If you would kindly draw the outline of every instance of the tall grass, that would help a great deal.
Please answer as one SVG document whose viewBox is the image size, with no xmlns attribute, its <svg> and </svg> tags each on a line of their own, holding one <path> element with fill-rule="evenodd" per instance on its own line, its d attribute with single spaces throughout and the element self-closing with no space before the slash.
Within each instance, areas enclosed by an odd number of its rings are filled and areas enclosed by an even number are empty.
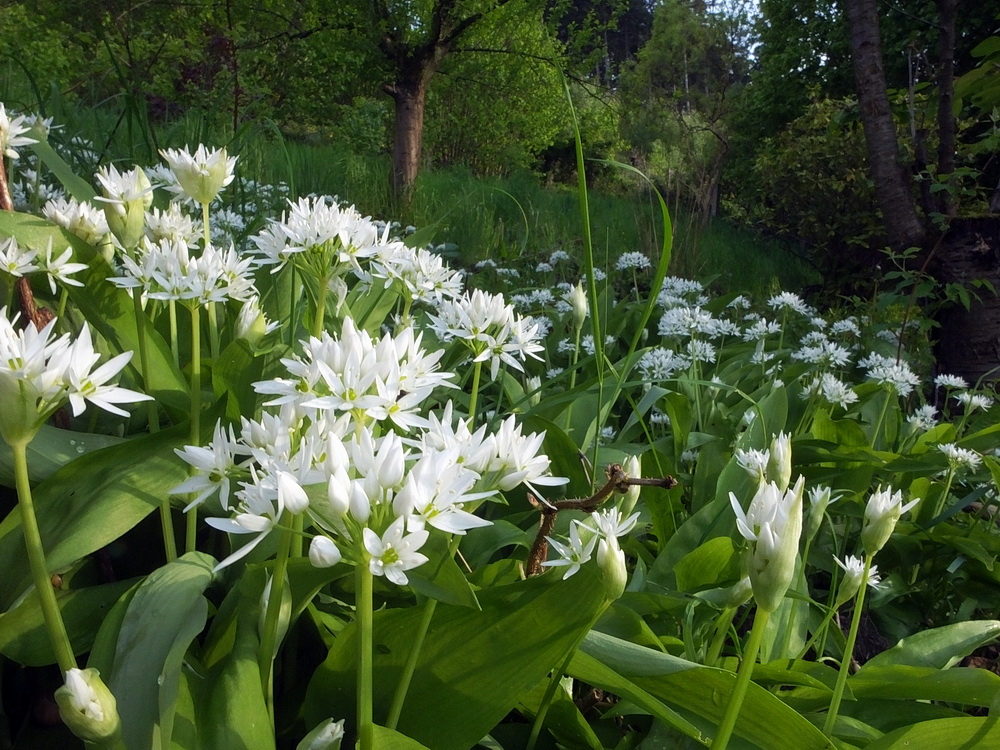
<svg viewBox="0 0 1000 750">
<path fill-rule="evenodd" d="M 235 133 L 221 119 L 192 113 L 164 123 L 147 120 L 144 105 L 124 95 L 106 100 L 96 107 L 81 107 L 52 91 L 44 110 L 69 132 L 87 136 L 104 161 L 155 162 L 157 149 L 204 143 L 213 146 L 227 145 L 239 158 L 239 174 L 261 182 L 289 184 L 294 195 L 330 194 L 354 204 L 366 215 L 397 218 L 402 224 L 433 228 L 433 243 L 457 247 L 457 263 L 468 266 L 486 258 L 501 264 L 536 263 L 558 249 L 577 255 L 582 247 L 577 192 L 572 186 L 544 185 L 535 174 L 520 171 L 505 178 L 478 178 L 465 168 L 427 169 L 419 177 L 410 206 L 396 205 L 389 187 L 389 157 L 352 154 L 340 144 L 285 140 L 276 124 L 265 120 L 247 124 Z M 819 281 L 815 271 L 779 244 L 765 241 L 716 219 L 702 229 L 693 229 L 694 223 L 677 216 L 671 271 L 710 283 L 716 291 L 767 294 L 777 289 L 797 290 Z M 620 254 L 638 250 L 647 253 L 655 265 L 662 242 L 660 211 L 650 190 L 638 181 L 629 195 L 589 194 L 596 266 L 611 270 Z"/>
</svg>

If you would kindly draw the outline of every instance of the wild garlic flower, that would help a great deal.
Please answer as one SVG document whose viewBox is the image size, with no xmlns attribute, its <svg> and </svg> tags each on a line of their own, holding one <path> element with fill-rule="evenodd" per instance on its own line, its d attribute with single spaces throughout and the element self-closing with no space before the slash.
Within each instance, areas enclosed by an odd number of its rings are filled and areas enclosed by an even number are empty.
<svg viewBox="0 0 1000 750">
<path fill-rule="evenodd" d="M 954 395 L 955 399 L 966 408 L 967 415 L 977 409 L 987 410 L 994 404 L 994 399 L 982 394 L 975 394 L 965 391 Z"/>
<path fill-rule="evenodd" d="M 846 383 L 829 373 L 823 373 L 805 387 L 802 395 L 807 398 L 813 395 L 817 395 L 824 401 L 832 405 L 846 409 L 852 404 L 858 401 L 858 394 Z"/>
<path fill-rule="evenodd" d="M 370 218 L 363 217 L 353 206 L 345 208 L 330 200 L 321 197 L 300 199 L 297 203 L 290 203 L 290 208 L 279 221 L 271 221 L 263 231 L 250 239 L 257 249 L 260 264 L 274 266 L 272 274 L 291 261 L 299 268 L 317 278 L 342 275 L 350 271 L 361 274 L 360 260 L 375 257 L 380 245 L 389 243 L 389 228 L 385 227 L 381 232 Z"/>
<path fill-rule="evenodd" d="M 886 385 L 893 389 L 901 397 L 907 397 L 920 383 L 920 379 L 909 367 L 904 361 L 897 362 L 893 361 L 888 363 L 882 362 L 875 364 L 868 369 L 867 378 L 873 380 L 882 385 Z"/>
<path fill-rule="evenodd" d="M 344 729 L 344 720 L 335 721 L 331 718 L 322 722 L 306 735 L 300 743 L 296 746 L 296 750 L 340 750 L 345 734 Z"/>
<path fill-rule="evenodd" d="M 312 539 L 308 552 L 308 557 L 312 565 L 317 568 L 327 568 L 332 567 L 340 563 L 342 559 L 342 553 L 336 545 L 333 540 L 325 536 L 319 535 Z"/>
<path fill-rule="evenodd" d="M 15 278 L 19 278 L 39 270 L 39 267 L 36 262 L 38 253 L 35 249 L 20 244 L 12 237 L 11 237 L 4 241 L 0 242 L 0 270 Z"/>
<path fill-rule="evenodd" d="M 422 335 L 407 327 L 396 335 L 385 334 L 376 342 L 366 331 L 357 329 L 352 319 L 346 318 L 338 338 L 325 333 L 303 343 L 303 355 L 281 359 L 291 377 L 258 382 L 253 385 L 257 392 L 274 397 L 265 406 L 292 404 L 299 413 L 306 414 L 329 410 L 335 413 L 349 412 L 357 423 L 388 420 L 404 428 L 427 425 L 427 421 L 416 413 L 433 388 L 446 383 L 454 375 L 436 370 L 443 351 L 428 353 L 422 348 Z"/>
<path fill-rule="evenodd" d="M 66 285 L 82 287 L 84 283 L 69 277 L 74 274 L 89 268 L 86 264 L 72 262 L 73 248 L 68 246 L 57 256 L 53 258 L 53 242 L 50 236 L 43 256 L 38 254 L 40 270 L 47 274 L 51 293 L 56 295 L 56 282 Z"/>
<path fill-rule="evenodd" d="M 546 536 L 547 541 L 558 555 L 558 558 L 541 562 L 542 567 L 566 567 L 562 577 L 565 581 L 580 570 L 583 565 L 590 561 L 599 538 L 597 534 L 585 532 L 585 536 L 581 538 L 581 524 L 575 523 L 570 525 L 569 538 L 566 543 L 552 537 Z"/>
<path fill-rule="evenodd" d="M 201 222 L 183 213 L 180 204 L 172 201 L 164 211 L 154 207 L 151 212 L 147 214 L 145 231 L 148 239 L 155 244 L 165 241 L 169 243 L 180 243 L 192 250 L 199 246 L 202 239 L 202 231 Z"/>
<path fill-rule="evenodd" d="M 112 413 L 127 417 L 128 413 L 115 404 L 149 400 L 153 397 L 107 383 L 131 360 L 132 352 L 123 353 L 94 369 L 101 355 L 94 351 L 89 326 L 85 323 L 75 341 L 67 334 L 53 339 L 55 318 L 39 331 L 32 324 L 22 329 L 15 326 L 19 316 L 9 322 L 6 307 L 0 311 L 0 401 L 4 405 L 0 412 L 0 433 L 8 444 L 30 441 L 44 422 L 68 400 L 73 415 L 78 416 L 89 402 Z"/>
<path fill-rule="evenodd" d="M 615 266 L 616 270 L 623 271 L 631 269 L 645 270 L 651 267 L 650 259 L 643 252 L 628 252 L 619 256 Z"/>
<path fill-rule="evenodd" d="M 42 208 L 43 216 L 79 237 L 89 244 L 96 245 L 100 243 L 109 230 L 106 218 L 103 211 L 86 202 L 78 202 L 74 198 L 49 200 Z"/>
<path fill-rule="evenodd" d="M 900 517 L 918 504 L 919 497 L 904 505 L 902 501 L 902 495 L 900 491 L 893 492 L 892 488 L 888 487 L 884 490 L 880 487 L 876 492 L 872 493 L 866 506 L 861 538 L 863 548 L 868 556 L 874 556 L 885 544 L 891 536 Z"/>
<path fill-rule="evenodd" d="M 522 362 L 528 357 L 539 359 L 538 353 L 544 350 L 539 342 L 538 327 L 515 313 L 512 306 L 505 303 L 503 294 L 494 295 L 477 289 L 454 300 L 444 300 L 438 308 L 436 315 L 429 315 L 430 327 L 442 342 L 459 340 L 473 353 L 473 362 L 490 361 L 491 378 L 496 379 L 501 362 L 523 372 Z"/>
<path fill-rule="evenodd" d="M 378 245 L 372 265 L 372 277 L 386 279 L 386 288 L 396 282 L 405 296 L 415 302 L 437 305 L 444 299 L 454 299 L 461 296 L 464 286 L 463 276 L 461 272 L 450 268 L 439 255 L 424 248 L 412 249 L 398 241 Z"/>
<path fill-rule="evenodd" d="M 917 431 L 925 432 L 935 427 L 938 423 L 936 417 L 938 409 L 932 405 L 923 405 L 916 408 L 913 413 L 908 416 L 906 421 Z"/>
<path fill-rule="evenodd" d="M 789 310 L 804 315 L 810 314 L 810 308 L 799 295 L 791 292 L 783 292 L 771 297 L 767 302 L 768 306 L 776 310 Z"/>
<path fill-rule="evenodd" d="M 938 449 L 947 457 L 950 469 L 954 471 L 965 469 L 971 471 L 975 471 L 982 462 L 982 457 L 972 450 L 961 448 L 954 443 L 938 444 Z"/>
<path fill-rule="evenodd" d="M 713 335 L 716 329 L 716 320 L 710 312 L 697 307 L 673 307 L 665 312 L 658 325 L 658 331 L 661 336 L 668 338 L 685 338 L 698 334 Z"/>
<path fill-rule="evenodd" d="M 229 157 L 225 148 L 208 150 L 201 143 L 193 154 L 186 148 L 161 150 L 160 153 L 172 171 L 182 192 L 199 204 L 206 205 L 211 203 L 225 186 L 233 182 L 236 157 Z"/>
<path fill-rule="evenodd" d="M 759 483 L 764 482 L 766 478 L 767 467 L 770 461 L 770 452 L 766 449 L 761 450 L 755 449 L 737 449 L 734 454 L 737 465 L 745 471 Z"/>
<path fill-rule="evenodd" d="M 398 585 L 407 585 L 409 581 L 405 571 L 418 567 L 428 561 L 427 557 L 418 551 L 426 542 L 429 536 L 428 532 L 423 530 L 406 533 L 404 527 L 405 519 L 400 517 L 391 523 L 381 537 L 369 528 L 363 529 L 364 546 L 370 556 L 369 561 L 369 569 L 373 575 L 386 577 L 390 581 Z"/>
<path fill-rule="evenodd" d="M 935 386 L 950 389 L 960 389 L 964 390 L 969 388 L 967 381 L 963 378 L 958 376 L 946 374 L 942 374 L 934 377 L 934 382 Z"/>
<path fill-rule="evenodd" d="M 861 586 L 864 570 L 864 562 L 855 556 L 847 556 L 843 562 L 838 558 L 834 557 L 835 563 L 845 571 L 845 576 L 840 585 L 835 599 L 834 608 L 838 608 L 848 601 L 854 598 Z M 870 588 L 875 589 L 879 587 L 881 580 L 878 574 L 878 567 L 873 565 L 869 570 L 867 584 Z"/>
<path fill-rule="evenodd" d="M 685 357 L 676 353 L 671 349 L 656 347 L 644 353 L 637 365 L 641 380 L 648 383 L 666 381 L 673 377 L 676 373 L 686 371 L 690 366 L 690 361 Z"/>
<path fill-rule="evenodd" d="M 4 104 L 0 101 L 0 158 L 7 157 L 14 161 L 20 157 L 17 148 L 36 143 L 38 139 L 22 135 L 30 130 L 30 125 L 27 121 L 26 116 L 21 115 L 12 117 L 8 115 Z"/>
<path fill-rule="evenodd" d="M 808 541 L 814 539 L 821 526 L 829 505 L 834 503 L 841 497 L 832 495 L 832 490 L 829 486 L 821 485 L 815 485 L 809 489 L 808 495 L 809 505 L 809 511 L 803 536 Z"/>
<path fill-rule="evenodd" d="M 138 245 L 143 236 L 146 210 L 152 205 L 152 186 L 142 169 L 136 167 L 126 172 L 119 172 L 112 164 L 98 169 L 96 176 L 102 188 L 102 196 L 95 197 L 95 201 L 103 203 L 105 216 L 109 229 L 124 249 L 130 251 Z"/>
<path fill-rule="evenodd" d="M 804 346 L 797 350 L 792 352 L 792 359 L 818 365 L 825 368 L 830 367 L 843 367 L 850 362 L 850 352 L 838 344 L 828 341 L 823 341 L 811 346 Z"/>
<path fill-rule="evenodd" d="M 783 493 L 775 482 L 761 484 L 745 512 L 734 494 L 730 492 L 730 501 L 736 516 L 737 529 L 744 538 L 752 543 L 747 551 L 748 571 L 758 608 L 772 613 L 781 603 L 794 574 L 803 521 L 802 502 L 804 478 L 800 476 L 795 486 Z"/>
<path fill-rule="evenodd" d="M 759 318 L 744 330 L 741 335 L 743 341 L 760 341 L 770 336 L 780 333 L 781 329 L 780 323 L 773 321 L 769 321 L 763 318 Z"/>
</svg>

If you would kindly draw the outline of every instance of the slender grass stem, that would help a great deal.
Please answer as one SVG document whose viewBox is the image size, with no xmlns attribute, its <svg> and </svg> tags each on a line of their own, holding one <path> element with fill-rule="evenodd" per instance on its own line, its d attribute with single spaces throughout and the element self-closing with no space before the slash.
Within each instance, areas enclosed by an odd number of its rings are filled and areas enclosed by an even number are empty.
<svg viewBox="0 0 1000 750">
<path fill-rule="evenodd" d="M 705 663 L 708 666 L 715 666 L 718 661 L 727 636 L 729 632 L 738 609 L 735 607 L 727 607 L 721 611 L 715 622 L 713 639 L 706 654 Z"/>
<path fill-rule="evenodd" d="M 356 567 L 356 624 L 358 635 L 357 672 L 357 692 L 358 750 L 374 750 L 373 707 L 373 579 L 366 554 Z"/>
<path fill-rule="evenodd" d="M 278 551 L 273 572 L 258 657 L 258 663 L 262 684 L 273 726 L 274 716 L 274 705 L 272 685 L 272 670 L 277 642 L 282 600 L 291 544 L 295 533 L 290 530 L 282 530 L 280 538 Z M 289 514 L 285 510 L 282 520 L 287 523 Z"/>
<path fill-rule="evenodd" d="M 412 643 L 404 669 L 396 688 L 386 724 L 388 728 L 395 729 L 397 725 L 416 666 L 420 652 L 438 603 L 436 599 L 427 599 L 424 605 L 418 630 Z"/>
<path fill-rule="evenodd" d="M 715 750 L 725 750 L 731 737 L 749 684 L 770 613 L 758 608 L 737 676 L 723 719 L 711 746 Z"/>
<path fill-rule="evenodd" d="M 63 674 L 77 666 L 66 628 L 57 603 L 46 561 L 39 528 L 32 499 L 28 469 L 26 451 L 29 440 L 12 445 L 16 489 L 21 512 L 22 526 L 29 563 L 50 643 L 55 653 L 60 670 Z"/>
<path fill-rule="evenodd" d="M 863 572 L 859 589 L 856 595 L 854 611 L 838 675 L 827 716 L 822 731 L 831 738 L 846 687 L 846 683 L 860 624 L 872 559 L 871 555 L 865 555 Z"/>
</svg>

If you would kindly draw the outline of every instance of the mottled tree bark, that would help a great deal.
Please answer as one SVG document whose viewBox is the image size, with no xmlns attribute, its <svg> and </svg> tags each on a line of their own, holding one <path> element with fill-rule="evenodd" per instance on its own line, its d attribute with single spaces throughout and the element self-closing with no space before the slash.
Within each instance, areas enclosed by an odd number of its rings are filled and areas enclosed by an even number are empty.
<svg viewBox="0 0 1000 750">
<path fill-rule="evenodd" d="M 925 235 L 925 230 L 918 216 L 907 173 L 899 157 L 899 149 L 894 124 L 888 99 L 885 75 L 881 57 L 881 47 L 876 0 L 846 0 L 845 6 L 850 32 L 850 44 L 857 91 L 871 169 L 890 244 L 898 248 L 922 245 Z"/>
</svg>

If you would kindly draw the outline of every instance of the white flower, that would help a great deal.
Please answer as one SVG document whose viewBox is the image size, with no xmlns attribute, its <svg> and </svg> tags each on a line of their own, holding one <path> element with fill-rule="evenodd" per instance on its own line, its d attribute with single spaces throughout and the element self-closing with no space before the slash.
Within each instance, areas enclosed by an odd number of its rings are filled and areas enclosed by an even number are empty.
<svg viewBox="0 0 1000 750">
<path fill-rule="evenodd" d="M 926 432 L 937 425 L 936 415 L 937 413 L 937 408 L 931 405 L 923 405 L 916 408 L 914 412 L 907 417 L 907 423 L 911 425 L 915 430 Z"/>
<path fill-rule="evenodd" d="M 37 251 L 31 248 L 21 246 L 14 238 L 11 237 L 0 243 L 0 270 L 14 277 L 22 277 L 40 269 L 36 263 L 37 257 Z"/>
<path fill-rule="evenodd" d="M 563 580 L 567 579 L 573 575 L 587 562 L 591 559 L 594 548 L 601 537 L 583 524 L 573 523 L 570 527 L 570 533 L 568 544 L 564 544 L 556 539 L 546 536 L 547 541 L 559 555 L 558 559 L 550 560 L 540 563 L 545 567 L 567 567 L 563 575 Z M 580 536 L 580 527 L 589 530 L 584 541 Z"/>
<path fill-rule="evenodd" d="M 74 667 L 66 671 L 64 684 L 55 691 L 55 699 L 59 707 L 59 713 L 64 722 L 76 736 L 88 743 L 103 745 L 120 731 L 120 721 L 114 696 L 101 679 L 98 670 L 91 668 L 82 670 Z"/>
<path fill-rule="evenodd" d="M 958 376 L 946 374 L 942 374 L 935 377 L 934 382 L 937 387 L 962 389 L 966 389 L 969 387 L 967 382 L 965 379 Z"/>
<path fill-rule="evenodd" d="M 783 494 L 775 482 L 761 483 L 745 514 L 736 495 L 730 492 L 730 501 L 736 516 L 737 528 L 742 536 L 753 543 L 748 551 L 749 573 L 758 607 L 771 613 L 780 605 L 794 574 L 803 519 L 802 506 L 804 478 L 800 476 L 795 486 Z"/>
<path fill-rule="evenodd" d="M 742 450 L 744 449 L 736 449 L 734 456 L 739 466 L 759 482 L 763 482 L 765 478 L 768 464 L 770 461 L 770 452 L 766 449 L 762 450 L 754 449 Z"/>
<path fill-rule="evenodd" d="M 345 736 L 343 719 L 336 722 L 331 718 L 318 725 L 296 746 L 296 750 L 340 750 L 341 744 Z"/>
<path fill-rule="evenodd" d="M 867 376 L 880 384 L 889 386 L 895 390 L 899 396 L 906 397 L 912 392 L 914 388 L 920 385 L 920 380 L 904 362 L 893 362 L 889 364 L 883 363 L 877 364 L 870 368 Z"/>
<path fill-rule="evenodd" d="M 938 444 L 937 448 L 946 455 L 951 469 L 956 471 L 963 468 L 974 471 L 981 464 L 982 460 L 981 456 L 973 451 L 961 448 L 953 443 Z"/>
<path fill-rule="evenodd" d="M 887 487 L 884 491 L 881 487 L 869 497 L 864 514 L 864 520 L 861 538 L 864 550 L 869 556 L 873 556 L 885 545 L 892 533 L 901 515 L 912 509 L 919 502 L 919 498 L 912 500 L 909 504 L 903 505 L 901 491 L 892 492 L 892 487 Z"/>
<path fill-rule="evenodd" d="M 418 551 L 428 539 L 429 533 L 423 530 L 404 534 L 405 519 L 399 516 L 388 527 L 381 538 L 373 531 L 367 527 L 363 529 L 364 546 L 370 556 L 369 561 L 369 569 L 373 575 L 384 576 L 390 581 L 398 585 L 408 585 L 408 580 L 405 571 L 415 568 L 427 562 L 428 558 Z"/>
<path fill-rule="evenodd" d="M 56 280 L 66 285 L 82 287 L 83 283 L 70 277 L 70 275 L 88 269 L 87 264 L 71 262 L 73 255 L 72 247 L 68 247 L 57 257 L 53 258 L 52 239 L 50 236 L 43 259 L 40 254 L 40 270 L 44 271 L 48 277 L 51 293 L 56 294 Z"/>
<path fill-rule="evenodd" d="M 19 116 L 11 117 L 7 114 L 4 103 L 0 102 L 0 158 L 7 157 L 15 161 L 19 158 L 18 147 L 37 143 L 37 139 L 22 135 L 31 129 L 26 123 L 26 116 Z"/>
<path fill-rule="evenodd" d="M 783 292 L 771 297 L 768 301 L 768 305 L 777 310 L 790 310 L 805 315 L 809 314 L 809 308 L 799 295 L 789 292 Z"/>
<path fill-rule="evenodd" d="M 97 245 L 109 230 L 104 213 L 87 202 L 79 202 L 74 199 L 52 199 L 42 207 L 42 212 L 45 217 L 79 237 L 89 244 Z"/>
<path fill-rule="evenodd" d="M 210 204 L 222 189 L 232 182 L 236 158 L 228 156 L 225 148 L 208 151 L 203 144 L 199 146 L 193 155 L 186 149 L 168 149 L 159 151 L 174 174 L 180 187 L 184 193 L 198 203 L 205 205 Z"/>
<path fill-rule="evenodd" d="M 988 410 L 994 403 L 994 399 L 981 394 L 974 394 L 967 392 L 962 392 L 955 395 L 954 397 L 958 402 L 966 407 L 968 414 L 977 409 Z"/>
<path fill-rule="evenodd" d="M 837 593 L 834 607 L 837 608 L 855 596 L 860 587 L 864 573 L 864 562 L 855 556 L 848 556 L 843 563 L 839 558 L 834 557 L 835 561 L 845 572 L 845 576 Z M 880 583 L 877 566 L 871 566 L 869 570 L 867 584 L 871 589 L 877 589 Z"/>
<path fill-rule="evenodd" d="M 623 271 L 630 269 L 648 269 L 651 265 L 649 258 L 643 252 L 629 252 L 621 255 L 618 259 L 615 266 L 616 270 Z"/>
<path fill-rule="evenodd" d="M 675 373 L 686 370 L 690 366 L 690 362 L 687 358 L 677 354 L 671 349 L 657 347 L 645 352 L 637 365 L 641 379 L 645 382 L 665 381 L 671 378 Z"/>
<path fill-rule="evenodd" d="M 236 462 L 237 453 L 247 452 L 237 442 L 231 426 L 226 430 L 220 421 L 216 423 L 212 441 L 206 447 L 194 446 L 186 446 L 182 449 L 175 449 L 175 453 L 183 460 L 195 469 L 195 474 L 171 490 L 169 494 L 182 494 L 191 493 L 196 495 L 184 510 L 187 511 L 200 504 L 218 490 L 223 510 L 229 510 L 229 498 L 232 478 L 244 475 L 247 462 Z"/>
<path fill-rule="evenodd" d="M 219 530 L 232 534 L 256 534 L 255 538 L 231 554 L 216 566 L 216 571 L 228 566 L 247 555 L 273 530 L 283 511 L 277 490 L 269 478 L 260 476 L 254 466 L 250 466 L 251 482 L 241 482 L 241 489 L 235 493 L 238 499 L 237 512 L 232 518 L 207 518 L 206 523 Z"/>
</svg>

